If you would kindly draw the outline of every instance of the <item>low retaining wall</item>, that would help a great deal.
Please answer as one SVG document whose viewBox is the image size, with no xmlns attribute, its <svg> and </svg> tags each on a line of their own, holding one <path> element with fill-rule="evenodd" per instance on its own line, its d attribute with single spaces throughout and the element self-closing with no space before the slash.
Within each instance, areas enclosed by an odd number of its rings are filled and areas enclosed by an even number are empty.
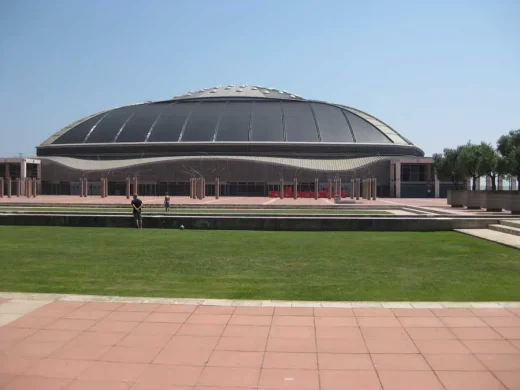
<svg viewBox="0 0 520 390">
<path fill-rule="evenodd" d="M 520 192 L 516 191 L 486 191 L 454 190 L 450 190 L 448 193 L 448 204 L 454 207 L 459 207 L 462 205 L 470 209 L 479 209 L 483 208 L 489 211 L 499 211 L 506 210 L 511 211 L 511 214 L 520 214 Z"/>
<path fill-rule="evenodd" d="M 396 218 L 376 217 L 336 218 L 289 216 L 276 217 L 254 216 L 243 217 L 229 216 L 180 216 L 176 217 L 168 216 L 143 216 L 143 224 L 145 228 L 162 228 L 177 229 L 182 225 L 188 229 L 233 230 L 300 231 L 449 231 L 455 229 L 486 229 L 488 225 L 500 223 L 498 218 L 448 218 L 444 217 L 434 218 L 410 218 L 404 217 Z M 24 214 L 2 214 L 0 218 L 0 225 L 29 226 L 58 226 L 81 227 L 110 227 L 133 228 L 133 216 L 106 215 Z"/>
</svg>

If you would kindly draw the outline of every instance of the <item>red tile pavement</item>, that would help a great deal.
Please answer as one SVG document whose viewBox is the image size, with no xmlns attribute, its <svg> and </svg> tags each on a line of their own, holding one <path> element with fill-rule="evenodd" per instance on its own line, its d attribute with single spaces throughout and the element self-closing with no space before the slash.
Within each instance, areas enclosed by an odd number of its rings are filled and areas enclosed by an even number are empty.
<svg viewBox="0 0 520 390">
<path fill-rule="evenodd" d="M 496 378 L 490 372 L 467 372 L 445 371 L 437 372 L 439 378 L 447 390 L 503 390 L 507 388 Z"/>
<path fill-rule="evenodd" d="M 295 200 L 291 198 L 280 199 L 264 197 L 221 197 L 217 200 L 213 197 L 208 197 L 201 200 L 195 199 L 191 199 L 187 196 L 177 196 L 172 198 L 172 206 L 179 204 L 186 205 L 220 204 L 235 205 L 261 205 L 265 204 L 274 205 L 330 205 L 335 203 L 324 199 L 315 200 L 308 198 L 300 198 Z M 9 198 L 5 197 L 0 199 L 0 204 L 5 204 L 30 203 L 36 205 L 41 204 L 45 205 L 56 204 L 99 205 L 129 205 L 129 200 L 124 196 L 111 196 L 104 198 L 97 196 L 91 196 L 84 198 L 78 196 L 58 195 L 40 195 L 35 198 L 15 197 Z M 361 199 L 356 204 L 373 205 L 397 205 L 441 208 L 451 210 L 445 198 L 393 198 L 387 200 L 380 198 L 375 201 L 368 201 Z M 141 199 L 145 205 L 162 205 L 164 198 L 160 196 L 142 196 Z"/>
<path fill-rule="evenodd" d="M 364 389 L 507 389 L 520 389 L 520 312 L 516 310 L 496 309 L 406 309 L 278 308 L 104 303 L 54 302 L 0 328 L 0 389 L 160 389 L 226 389 L 230 390 L 263 389 Z"/>
</svg>

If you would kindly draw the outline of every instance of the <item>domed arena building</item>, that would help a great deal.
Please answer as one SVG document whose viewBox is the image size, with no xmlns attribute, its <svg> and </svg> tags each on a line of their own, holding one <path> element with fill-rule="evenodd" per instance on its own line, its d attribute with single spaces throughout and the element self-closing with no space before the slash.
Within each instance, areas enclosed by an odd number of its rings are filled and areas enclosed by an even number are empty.
<svg viewBox="0 0 520 390">
<path fill-rule="evenodd" d="M 301 193 L 328 188 L 332 180 L 341 181 L 342 191 L 350 195 L 352 178 L 377 178 L 377 195 L 385 197 L 413 197 L 440 196 L 447 191 L 435 179 L 430 158 L 425 158 L 422 150 L 383 121 L 363 111 L 343 105 L 307 99 L 289 92 L 260 86 L 231 85 L 190 92 L 168 100 L 128 105 L 96 113 L 71 124 L 55 133 L 37 147 L 42 194 L 80 194 L 80 179 L 88 179 L 89 194 L 99 194 L 101 180 L 108 181 L 108 195 L 125 195 L 130 179 L 140 195 L 162 195 L 189 196 L 192 179 L 203 179 L 206 195 L 239 196 L 265 196 L 280 191 L 281 186 L 294 188 L 294 182 Z"/>
</svg>

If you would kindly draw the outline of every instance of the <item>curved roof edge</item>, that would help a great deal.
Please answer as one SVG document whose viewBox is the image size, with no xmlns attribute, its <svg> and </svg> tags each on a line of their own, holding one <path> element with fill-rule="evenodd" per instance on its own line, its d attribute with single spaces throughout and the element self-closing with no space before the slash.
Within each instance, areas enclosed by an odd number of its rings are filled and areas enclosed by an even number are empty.
<svg viewBox="0 0 520 390">
<path fill-rule="evenodd" d="M 162 157 L 120 160 L 88 160 L 65 157 L 39 157 L 44 161 L 50 161 L 67 167 L 75 170 L 93 172 L 127 168 L 144 165 L 168 162 L 208 161 L 229 161 L 250 162 L 262 164 L 267 164 L 314 171 L 329 172 L 342 172 L 360 169 L 378 162 L 391 160 L 396 157 L 386 156 L 380 156 L 345 159 L 306 159 L 271 157 L 228 156 L 227 156 L 173 156 L 169 157 Z"/>
<path fill-rule="evenodd" d="M 146 104 L 148 102 L 142 102 L 140 103 L 128 104 L 107 109 L 100 111 L 88 116 L 82 118 L 64 127 L 53 134 L 41 143 L 40 146 L 46 146 L 50 145 L 55 141 L 61 136 L 76 126 L 84 122 L 89 119 L 101 114 L 120 108 L 142 104 Z"/>
</svg>

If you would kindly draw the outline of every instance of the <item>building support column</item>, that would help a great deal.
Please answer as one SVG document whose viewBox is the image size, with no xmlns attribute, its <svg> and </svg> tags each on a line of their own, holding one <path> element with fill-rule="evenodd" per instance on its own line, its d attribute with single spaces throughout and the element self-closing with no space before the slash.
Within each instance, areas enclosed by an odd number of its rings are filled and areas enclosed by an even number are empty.
<svg viewBox="0 0 520 390">
<path fill-rule="evenodd" d="M 10 165 L 11 164 L 7 163 L 5 165 L 5 179 L 10 178 Z"/>
<path fill-rule="evenodd" d="M 377 200 L 377 178 L 373 178 L 372 196 L 372 200 Z"/>
<path fill-rule="evenodd" d="M 372 194 L 371 189 L 372 191 L 372 180 L 373 179 L 369 178 L 367 180 L 367 200 L 371 200 Z"/>
<path fill-rule="evenodd" d="M 28 198 L 32 197 L 31 196 L 31 179 L 26 177 L 25 182 L 25 196 Z"/>
<path fill-rule="evenodd" d="M 315 181 L 314 197 L 316 201 L 319 197 L 319 180 L 316 176 Z"/>
<path fill-rule="evenodd" d="M 109 193 L 109 181 L 107 176 L 105 179 L 105 197 L 108 197 Z"/>
<path fill-rule="evenodd" d="M 20 197 L 21 193 L 21 187 L 22 187 L 20 178 L 17 178 L 16 181 L 17 197 Z"/>
<path fill-rule="evenodd" d="M 27 169 L 27 165 L 24 159 L 20 164 L 20 179 L 21 183 L 20 187 L 21 191 L 21 195 L 26 195 L 25 186 L 26 188 Z M 23 181 L 23 185 L 22 183 Z"/>
<path fill-rule="evenodd" d="M 100 194 L 101 198 L 104 198 L 104 187 L 105 189 L 104 183 L 104 179 L 105 178 L 101 177 L 100 182 Z"/>
<path fill-rule="evenodd" d="M 131 181 L 130 177 L 126 177 L 126 183 L 125 190 L 126 198 L 128 199 L 130 198 L 131 188 Z"/>
<path fill-rule="evenodd" d="M 133 195 L 138 195 L 138 180 L 137 176 L 134 176 L 133 181 Z"/>
<path fill-rule="evenodd" d="M 89 193 L 88 188 L 89 190 L 88 183 L 88 179 L 86 178 L 84 178 L 84 197 L 88 197 Z"/>
<path fill-rule="evenodd" d="M 42 174 L 42 166 L 40 161 L 40 164 L 37 164 L 37 178 L 36 176 L 37 182 L 37 193 L 40 194 L 42 193 L 41 181 L 42 179 L 41 172 Z"/>
<path fill-rule="evenodd" d="M 396 192 L 395 194 L 396 198 L 401 198 L 401 163 L 399 160 L 395 165 L 395 172 Z"/>
<path fill-rule="evenodd" d="M 284 194 L 285 190 L 284 185 L 284 180 L 282 177 L 280 180 L 280 199 L 284 199 Z"/>
<path fill-rule="evenodd" d="M 395 197 L 395 166 L 394 162 L 390 162 L 390 197 Z"/>
<path fill-rule="evenodd" d="M 4 196 L 4 178 L 2 177 L 0 177 L 0 198 L 3 198 Z"/>
<path fill-rule="evenodd" d="M 361 179 L 357 178 L 355 180 L 355 192 L 356 200 L 359 200 L 360 198 L 360 180 Z"/>
<path fill-rule="evenodd" d="M 294 180 L 293 187 L 294 185 L 293 192 L 293 197 L 294 199 L 298 199 L 298 190 L 297 185 L 298 181 L 296 177 L 294 177 L 293 182 Z"/>
<path fill-rule="evenodd" d="M 216 177 L 215 180 L 215 198 L 218 199 L 219 199 L 220 195 L 220 184 L 219 177 Z"/>
<path fill-rule="evenodd" d="M 350 194 L 350 199 L 354 199 L 354 184 L 355 180 L 353 179 L 351 179 Z"/>
<path fill-rule="evenodd" d="M 330 179 L 328 179 L 328 199 L 331 199 L 332 197 L 332 180 Z"/>
<path fill-rule="evenodd" d="M 36 178 L 32 178 L 32 194 L 33 198 L 36 198 L 37 194 L 37 180 Z"/>
<path fill-rule="evenodd" d="M 437 173 L 435 173 L 434 180 L 434 194 L 435 198 L 439 198 L 440 196 L 440 182 Z"/>
<path fill-rule="evenodd" d="M 341 177 L 338 177 L 338 187 L 339 191 L 338 195 L 341 201 L 342 197 L 342 182 Z"/>
<path fill-rule="evenodd" d="M 7 194 L 8 198 L 11 198 L 12 194 L 12 181 L 11 177 L 7 177 Z"/>
</svg>

